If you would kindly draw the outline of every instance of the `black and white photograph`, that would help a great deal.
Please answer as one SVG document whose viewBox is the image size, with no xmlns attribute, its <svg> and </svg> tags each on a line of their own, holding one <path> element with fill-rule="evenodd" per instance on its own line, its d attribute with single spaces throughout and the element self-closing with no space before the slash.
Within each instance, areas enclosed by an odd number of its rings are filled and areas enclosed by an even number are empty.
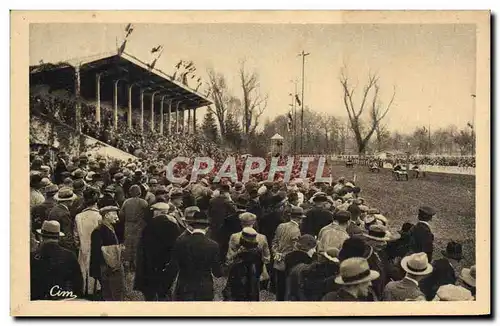
<svg viewBox="0 0 500 326">
<path fill-rule="evenodd" d="M 124 316 L 152 314 L 131 304 L 161 302 L 153 314 L 159 316 L 232 315 L 249 307 L 245 315 L 318 316 L 436 314 L 490 314 L 490 148 L 489 12 L 264 12 L 155 12 L 121 12 L 24 12 L 11 13 L 13 36 L 19 23 L 20 46 L 13 45 L 12 91 L 20 94 L 12 105 L 12 132 L 19 135 L 12 158 L 20 161 L 10 177 L 28 181 L 13 190 L 13 225 L 12 283 L 17 283 L 11 315 L 57 315 L 60 308 L 64 315 L 121 315 L 117 302 L 128 302 L 120 307 Z M 191 302 L 195 306 L 176 310 L 178 302 Z M 303 304 L 286 308 L 279 304 L 299 301 Z M 113 310 L 104 308 L 109 301 L 115 303 Z M 233 311 L 222 301 L 236 304 Z"/>
</svg>

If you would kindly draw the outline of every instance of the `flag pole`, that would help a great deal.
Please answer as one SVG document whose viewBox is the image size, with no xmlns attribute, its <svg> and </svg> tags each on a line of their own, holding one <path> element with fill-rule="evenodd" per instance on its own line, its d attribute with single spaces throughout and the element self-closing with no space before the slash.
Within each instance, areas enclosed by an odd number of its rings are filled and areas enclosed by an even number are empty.
<svg viewBox="0 0 500 326">
<path fill-rule="evenodd" d="M 303 134 L 304 104 L 304 85 L 305 65 L 305 57 L 311 53 L 305 53 L 303 49 L 299 56 L 302 56 L 302 84 L 301 105 L 301 120 L 300 141 L 300 149 L 301 155 L 303 152 Z"/>
</svg>

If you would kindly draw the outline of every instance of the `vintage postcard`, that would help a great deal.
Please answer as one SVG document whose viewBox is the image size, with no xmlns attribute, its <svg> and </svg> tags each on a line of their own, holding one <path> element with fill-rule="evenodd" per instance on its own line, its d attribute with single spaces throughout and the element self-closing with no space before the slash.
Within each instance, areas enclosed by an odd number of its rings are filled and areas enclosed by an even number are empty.
<svg viewBox="0 0 500 326">
<path fill-rule="evenodd" d="M 150 11 L 12 11 L 11 16 L 11 191 L 11 314 L 15 316 L 391 316 L 414 315 L 490 315 L 490 11 Z"/>
</svg>

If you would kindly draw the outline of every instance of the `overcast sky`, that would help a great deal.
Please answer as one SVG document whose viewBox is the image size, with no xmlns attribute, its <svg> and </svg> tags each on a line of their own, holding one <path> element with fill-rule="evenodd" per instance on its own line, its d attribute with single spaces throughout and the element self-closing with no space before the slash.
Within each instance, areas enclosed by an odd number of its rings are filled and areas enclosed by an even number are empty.
<svg viewBox="0 0 500 326">
<path fill-rule="evenodd" d="M 241 24 L 168 24 L 156 25 L 134 24 L 134 30 L 129 39 L 126 51 L 147 62 L 151 60 L 150 48 L 164 44 L 165 51 L 156 66 L 171 75 L 174 71 L 174 65 L 181 59 L 194 61 L 202 77 L 206 78 L 206 68 L 213 68 L 226 76 L 230 87 L 236 96 L 242 96 L 238 84 L 238 69 L 241 61 L 245 60 L 248 68 L 256 70 L 260 77 L 262 93 L 269 93 L 268 108 L 264 116 L 270 118 L 287 112 L 291 100 L 288 94 L 294 90 L 292 80 L 301 78 L 301 59 L 296 55 L 303 50 L 312 54 L 306 58 L 305 104 L 317 112 L 331 112 L 340 116 L 346 116 L 339 79 L 340 68 L 346 63 L 350 76 L 356 80 L 361 88 L 370 70 L 378 72 L 381 83 L 381 100 L 388 103 L 394 85 L 396 89 L 396 98 L 386 121 L 390 130 L 409 131 L 420 125 L 428 125 L 430 120 L 433 129 L 453 124 L 461 127 L 473 119 L 473 100 L 470 95 L 475 93 L 476 61 L 475 25 L 429 24 L 425 25 L 365 24 L 325 24 L 319 25 L 263 24 L 259 25 Z M 121 42 L 126 24 L 31 24 L 30 29 L 30 65 L 36 65 L 41 59 L 45 62 L 56 62 L 116 50 L 116 44 Z"/>
</svg>

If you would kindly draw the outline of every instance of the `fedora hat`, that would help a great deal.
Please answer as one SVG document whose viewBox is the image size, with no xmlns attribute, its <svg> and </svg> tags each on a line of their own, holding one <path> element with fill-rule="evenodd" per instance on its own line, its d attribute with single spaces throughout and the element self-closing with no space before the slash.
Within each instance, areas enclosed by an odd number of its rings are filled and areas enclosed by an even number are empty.
<svg viewBox="0 0 500 326">
<path fill-rule="evenodd" d="M 255 229 L 251 227 L 246 227 L 242 229 L 242 238 L 251 243 L 257 243 L 257 233 Z"/>
<path fill-rule="evenodd" d="M 161 202 L 157 202 L 151 206 L 151 210 L 156 211 L 164 211 L 168 212 L 170 208 L 170 207 L 167 203 Z"/>
<path fill-rule="evenodd" d="M 195 212 L 193 216 L 185 219 L 186 222 L 190 224 L 203 225 L 209 226 L 209 221 L 207 216 L 206 213 L 199 211 L 201 212 Z"/>
<path fill-rule="evenodd" d="M 63 234 L 65 233 L 60 232 L 60 223 L 57 221 L 51 220 L 47 220 L 43 222 L 41 229 L 36 230 L 37 233 L 44 237 L 51 238 L 58 238 L 66 235 Z"/>
<path fill-rule="evenodd" d="M 85 171 L 84 171 L 81 169 L 78 168 L 72 172 L 71 174 L 74 178 L 81 179 L 79 178 L 84 178 L 86 175 Z"/>
<path fill-rule="evenodd" d="M 385 226 L 376 224 L 375 224 L 370 225 L 370 226 L 367 234 L 363 234 L 363 236 L 369 239 L 377 241 L 391 241 L 399 239 L 399 234 L 394 234 L 394 235 L 389 232 Z"/>
<path fill-rule="evenodd" d="M 468 285 L 472 287 L 475 287 L 476 285 L 476 266 L 474 265 L 469 268 L 463 268 L 461 272 L 460 279 L 466 283 Z"/>
<path fill-rule="evenodd" d="M 352 237 L 345 240 L 339 252 L 338 257 L 341 261 L 351 258 L 356 257 L 361 257 L 367 259 L 371 256 L 373 252 L 373 248 L 360 238 L 358 237 Z"/>
<path fill-rule="evenodd" d="M 59 189 L 58 186 L 54 184 L 51 184 L 49 185 L 44 188 L 45 193 L 51 195 L 57 193 Z"/>
<path fill-rule="evenodd" d="M 119 172 L 115 174 L 114 173 L 113 179 L 116 181 L 122 180 L 125 177 L 123 173 Z"/>
<path fill-rule="evenodd" d="M 57 201 L 71 201 L 76 199 L 77 197 L 73 192 L 73 191 L 71 188 L 67 187 L 61 187 L 58 192 L 54 195 L 54 199 Z"/>
<path fill-rule="evenodd" d="M 368 262 L 365 258 L 358 257 L 354 257 L 344 260 L 340 265 L 340 275 L 335 278 L 335 283 L 342 285 L 354 285 L 372 281 L 376 279 L 380 276 L 379 272 L 370 269 Z"/>
<path fill-rule="evenodd" d="M 454 241 L 451 241 L 447 243 L 447 245 L 446 250 L 442 250 L 441 252 L 443 256 L 452 259 L 459 261 L 463 258 L 462 248 L 461 244 Z"/>
<path fill-rule="evenodd" d="M 308 251 L 316 247 L 317 243 L 316 239 L 311 235 L 309 234 L 305 234 L 301 236 L 298 238 L 296 245 L 297 250 Z"/>
<path fill-rule="evenodd" d="M 404 270 L 409 273 L 415 275 L 426 275 L 430 274 L 433 270 L 432 264 L 429 264 L 427 254 L 422 252 L 419 253 L 415 253 L 409 256 L 405 256 L 401 261 L 401 265 Z"/>
<path fill-rule="evenodd" d="M 472 301 L 475 299 L 472 295 L 471 291 L 463 287 L 452 284 L 447 284 L 439 287 L 436 293 L 435 301 Z"/>
<path fill-rule="evenodd" d="M 291 205 L 290 213 L 292 217 L 300 218 L 304 218 L 307 216 L 304 214 L 304 210 L 302 207 L 298 206 Z"/>
</svg>

